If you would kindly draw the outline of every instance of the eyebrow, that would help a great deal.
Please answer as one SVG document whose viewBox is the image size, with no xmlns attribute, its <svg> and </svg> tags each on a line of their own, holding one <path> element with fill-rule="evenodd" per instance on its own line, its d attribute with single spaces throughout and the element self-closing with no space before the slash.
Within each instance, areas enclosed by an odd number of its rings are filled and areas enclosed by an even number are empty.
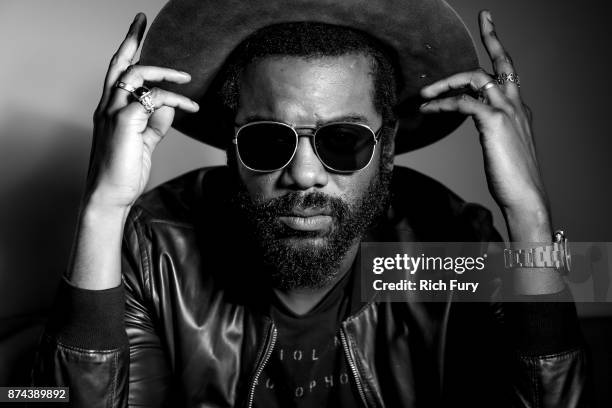
<svg viewBox="0 0 612 408">
<path fill-rule="evenodd" d="M 316 124 L 317 127 L 330 123 L 341 122 L 345 122 L 367 124 L 369 123 L 367 118 L 361 114 L 355 113 L 351 113 L 333 118 L 322 121 L 320 119 Z M 239 127 L 252 122 L 261 121 L 270 121 L 277 122 L 286 123 L 272 116 L 267 116 L 259 114 L 255 114 L 247 116 L 241 123 L 235 123 L 235 126 Z M 289 125 L 296 127 L 301 127 L 290 124 Z"/>
</svg>

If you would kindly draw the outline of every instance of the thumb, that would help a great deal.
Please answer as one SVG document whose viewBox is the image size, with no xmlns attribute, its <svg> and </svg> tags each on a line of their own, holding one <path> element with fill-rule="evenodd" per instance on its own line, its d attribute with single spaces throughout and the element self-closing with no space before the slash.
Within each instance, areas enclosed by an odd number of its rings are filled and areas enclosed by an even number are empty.
<svg viewBox="0 0 612 408">
<path fill-rule="evenodd" d="M 171 126 L 175 115 L 175 108 L 164 106 L 154 112 L 149 118 L 147 127 L 143 133 L 143 139 L 148 145 L 153 150 L 156 146 L 166 134 Z"/>
</svg>

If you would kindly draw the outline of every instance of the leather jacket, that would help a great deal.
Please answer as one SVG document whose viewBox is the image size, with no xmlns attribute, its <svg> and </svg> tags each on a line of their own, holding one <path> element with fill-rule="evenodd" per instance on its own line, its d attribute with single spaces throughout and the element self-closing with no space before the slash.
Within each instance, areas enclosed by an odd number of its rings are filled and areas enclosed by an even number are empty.
<svg viewBox="0 0 612 408">
<path fill-rule="evenodd" d="M 249 407 L 253 404 L 255 384 L 274 348 L 277 332 L 266 305 L 269 288 L 257 270 L 253 246 L 223 199 L 231 182 L 228 167 L 197 170 L 165 184 L 144 195 L 133 208 L 125 226 L 123 256 L 123 286 L 95 293 L 64 284 L 42 341 L 33 377 L 36 385 L 69 385 L 72 406 L 95 407 L 121 407 L 128 406 Z M 522 306 L 494 303 L 394 303 L 373 301 L 353 303 L 350 316 L 341 323 L 340 338 L 351 372 L 351 383 L 357 389 L 365 407 L 509 406 L 532 407 L 573 407 L 587 404 L 587 357 L 581 341 L 573 303 L 559 303 L 547 308 L 536 303 Z M 395 167 L 389 214 L 368 238 L 383 241 L 502 241 L 492 225 L 491 214 L 481 206 L 466 203 L 442 185 L 410 169 Z"/>
</svg>

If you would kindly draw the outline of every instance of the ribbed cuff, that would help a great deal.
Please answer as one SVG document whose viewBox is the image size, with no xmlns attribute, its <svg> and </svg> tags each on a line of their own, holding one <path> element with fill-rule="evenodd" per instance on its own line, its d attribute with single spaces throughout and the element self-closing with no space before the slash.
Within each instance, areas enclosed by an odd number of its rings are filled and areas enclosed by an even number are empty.
<svg viewBox="0 0 612 408">
<path fill-rule="evenodd" d="M 583 340 L 575 307 L 570 291 L 566 288 L 557 294 L 531 296 L 527 295 L 516 296 L 513 302 L 505 304 L 507 326 L 515 347 L 521 354 L 533 356 L 538 355 L 550 355 L 577 348 L 583 344 Z"/>
<path fill-rule="evenodd" d="M 48 331 L 64 344 L 89 350 L 108 350 L 120 348 L 128 343 L 124 324 L 125 298 L 123 285 L 114 288 L 103 290 L 91 290 L 83 289 L 73 286 L 64 279 L 62 279 L 59 290 L 48 325 Z"/>
</svg>

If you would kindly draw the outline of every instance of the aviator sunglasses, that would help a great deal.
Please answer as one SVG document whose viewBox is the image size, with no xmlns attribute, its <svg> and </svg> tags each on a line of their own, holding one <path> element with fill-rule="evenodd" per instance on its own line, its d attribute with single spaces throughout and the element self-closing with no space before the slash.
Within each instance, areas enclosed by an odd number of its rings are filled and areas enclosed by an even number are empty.
<svg viewBox="0 0 612 408">
<path fill-rule="evenodd" d="M 300 136 L 313 137 L 312 146 L 317 157 L 326 168 L 334 172 L 347 173 L 358 171 L 368 166 L 373 157 L 381 128 L 376 132 L 364 124 L 348 122 L 333 122 L 317 127 L 307 126 L 293 127 L 285 123 L 273 121 L 254 121 L 239 127 L 236 131 L 233 142 L 236 146 L 238 156 L 243 165 L 250 170 L 258 172 L 270 172 L 280 170 L 287 166 L 291 161 L 296 153 Z"/>
</svg>

